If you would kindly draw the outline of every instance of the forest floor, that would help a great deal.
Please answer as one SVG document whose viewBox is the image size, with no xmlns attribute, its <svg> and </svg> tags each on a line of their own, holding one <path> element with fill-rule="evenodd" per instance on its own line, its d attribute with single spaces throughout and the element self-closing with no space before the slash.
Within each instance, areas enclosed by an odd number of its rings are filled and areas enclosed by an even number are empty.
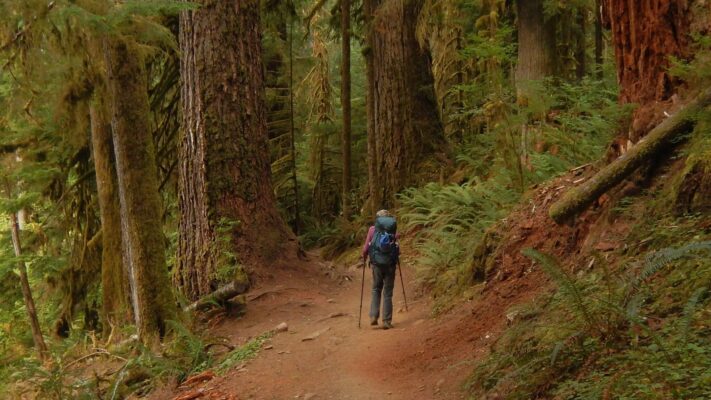
<svg viewBox="0 0 711 400">
<path fill-rule="evenodd" d="M 371 271 L 366 269 L 362 327 L 358 329 L 358 313 L 362 270 L 355 266 L 348 268 L 320 262 L 317 256 L 310 255 L 311 261 L 300 265 L 277 270 L 249 293 L 247 311 L 241 318 L 228 318 L 210 330 L 209 337 L 222 338 L 237 346 L 273 329 L 282 322 L 288 324 L 288 330 L 274 335 L 264 344 L 255 358 L 214 377 L 208 372 L 207 380 L 181 387 L 167 386 L 153 392 L 151 399 L 460 399 L 467 398 L 463 383 L 471 372 L 473 362 L 484 354 L 505 324 L 505 309 L 513 301 L 531 297 L 536 290 L 511 290 L 515 298 L 490 293 L 503 301 L 488 301 L 486 306 L 480 301 L 466 301 L 444 314 L 433 318 L 428 295 L 417 295 L 413 270 L 403 267 L 410 311 L 405 311 L 399 277 L 395 286 L 393 329 L 387 330 L 369 326 L 368 310 L 370 298 Z M 528 288 L 541 287 L 532 283 Z"/>
</svg>

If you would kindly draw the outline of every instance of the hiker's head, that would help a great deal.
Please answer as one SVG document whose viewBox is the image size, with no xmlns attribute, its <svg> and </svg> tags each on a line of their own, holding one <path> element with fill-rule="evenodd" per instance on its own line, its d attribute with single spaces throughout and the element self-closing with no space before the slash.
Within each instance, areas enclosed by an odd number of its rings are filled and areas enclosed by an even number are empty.
<svg viewBox="0 0 711 400">
<path fill-rule="evenodd" d="M 384 209 L 381 209 L 383 210 L 379 210 L 376 214 L 376 217 L 384 217 L 391 216 L 391 214 L 388 210 Z"/>
</svg>

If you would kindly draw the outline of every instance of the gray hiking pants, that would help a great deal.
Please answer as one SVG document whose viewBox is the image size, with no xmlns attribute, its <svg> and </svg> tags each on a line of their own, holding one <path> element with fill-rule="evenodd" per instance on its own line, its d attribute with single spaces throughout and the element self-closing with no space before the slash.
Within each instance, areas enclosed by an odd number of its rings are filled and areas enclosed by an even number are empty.
<svg viewBox="0 0 711 400">
<path fill-rule="evenodd" d="M 369 314 L 372 319 L 378 319 L 380 315 L 381 292 L 383 299 L 382 322 L 392 322 L 393 305 L 392 301 L 396 267 L 395 265 L 389 266 L 382 266 L 371 264 L 373 276 L 372 293 L 370 312 Z"/>
</svg>

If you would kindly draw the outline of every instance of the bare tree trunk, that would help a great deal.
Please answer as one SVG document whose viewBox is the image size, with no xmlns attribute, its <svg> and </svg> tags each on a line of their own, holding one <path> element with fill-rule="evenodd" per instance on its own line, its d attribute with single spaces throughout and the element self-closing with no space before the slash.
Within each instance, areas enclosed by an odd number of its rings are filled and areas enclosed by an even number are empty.
<svg viewBox="0 0 711 400">
<path fill-rule="evenodd" d="M 109 333 L 112 326 L 131 321 L 129 290 L 127 276 L 123 261 L 120 206 L 114 152 L 110 122 L 106 115 L 103 93 L 98 93 L 90 107 L 91 137 L 95 173 L 101 221 L 101 237 L 102 243 L 101 266 L 103 330 L 105 334 Z"/>
<path fill-rule="evenodd" d="M 556 70 L 555 58 L 556 56 L 555 25 L 554 21 L 546 21 L 543 8 L 543 0 L 526 0 L 517 2 L 518 34 L 518 53 L 516 73 L 516 83 L 519 99 L 526 97 L 527 82 L 540 80 L 554 74 Z"/>
<path fill-rule="evenodd" d="M 121 216 L 122 241 L 124 256 L 127 265 L 134 318 L 141 342 L 154 346 L 167 330 L 166 321 L 176 318 L 176 304 L 171 290 L 166 263 L 166 246 L 162 228 L 161 213 L 162 207 L 158 187 L 157 170 L 149 116 L 150 111 L 147 90 L 146 75 L 141 57 L 134 45 L 116 37 L 104 41 L 104 54 L 107 70 L 107 95 L 110 110 Z"/>
<path fill-rule="evenodd" d="M 33 340 L 39 356 L 40 360 L 46 360 L 48 356 L 48 349 L 42 334 L 38 319 L 34 301 L 28 279 L 26 265 L 21 259 L 18 263 L 18 268 L 20 275 L 20 280 L 23 297 L 31 328 Z M 22 256 L 19 228 L 17 214 L 13 212 L 10 215 L 10 224 L 12 240 L 15 254 L 18 258 Z"/>
<path fill-rule="evenodd" d="M 301 228 L 301 222 L 299 196 L 299 188 L 297 176 L 296 153 L 295 124 L 294 97 L 294 80 L 293 61 L 294 57 L 293 52 L 293 41 L 294 37 L 293 26 L 293 20 L 290 21 L 289 38 L 289 118 L 290 140 L 291 164 L 291 176 L 293 188 L 293 194 L 294 198 L 293 203 L 294 211 L 293 232 L 298 236 Z"/>
<path fill-rule="evenodd" d="M 379 165 L 379 159 L 376 147 L 375 116 L 375 99 L 374 56 L 373 48 L 374 42 L 373 19 L 377 0 L 363 0 L 363 9 L 366 27 L 364 56 L 366 63 L 366 82 L 367 86 L 366 99 L 366 118 L 367 140 L 367 159 L 368 181 L 368 198 L 365 209 L 366 214 L 374 215 L 378 207 L 381 203 L 377 189 L 377 184 L 379 177 L 377 166 Z"/>
<path fill-rule="evenodd" d="M 180 147 L 179 188 L 179 203 L 180 211 L 178 259 L 175 282 L 189 299 L 195 300 L 217 289 L 220 283 L 216 274 L 218 266 L 235 269 L 230 279 L 246 279 L 242 266 L 266 264 L 286 255 L 296 254 L 295 237 L 280 216 L 272 187 L 268 144 L 260 27 L 259 2 L 255 0 L 217 1 L 199 1 L 200 9 L 181 12 L 180 30 L 183 119 L 183 134 Z"/>
<path fill-rule="evenodd" d="M 577 24 L 579 28 L 577 35 L 575 56 L 576 62 L 576 78 L 580 81 L 585 77 L 586 71 L 586 44 L 587 22 L 587 8 L 582 8 L 577 10 Z"/>
<path fill-rule="evenodd" d="M 412 184 L 418 173 L 417 168 L 419 164 L 445 148 L 443 130 L 437 111 L 430 61 L 428 54 L 420 48 L 415 35 L 417 20 L 422 4 L 421 0 L 385 0 L 375 11 L 372 29 L 373 75 L 373 127 L 374 151 L 378 157 L 369 160 L 372 168 L 378 171 L 379 176 L 373 185 L 375 194 L 372 200 L 376 208 L 394 206 L 396 194 L 408 185 Z"/>
<path fill-rule="evenodd" d="M 603 60 L 604 42 L 602 21 L 602 17 L 601 0 L 596 0 L 595 5 L 594 14 L 595 12 L 595 34 L 594 32 L 595 40 L 595 55 L 596 75 L 598 79 L 602 79 L 603 75 Z"/>
<path fill-rule="evenodd" d="M 340 0 L 341 4 L 341 33 L 342 49 L 341 82 L 341 103 L 343 116 L 342 139 L 343 174 L 342 183 L 342 212 L 344 217 L 348 219 L 350 216 L 351 168 L 351 72 L 350 63 L 351 55 L 350 42 L 351 38 L 350 27 L 350 0 Z"/>
<path fill-rule="evenodd" d="M 543 0 L 517 1 L 518 54 L 515 74 L 518 103 L 524 106 L 528 104 L 532 89 L 531 84 L 553 75 L 556 71 L 556 26 L 553 20 L 546 21 L 543 6 Z M 518 179 L 521 186 L 521 190 L 525 190 L 524 168 L 530 165 L 529 160 L 529 137 L 528 120 L 520 126 L 520 142 L 518 152 L 519 157 L 517 170 L 520 171 Z"/>
</svg>

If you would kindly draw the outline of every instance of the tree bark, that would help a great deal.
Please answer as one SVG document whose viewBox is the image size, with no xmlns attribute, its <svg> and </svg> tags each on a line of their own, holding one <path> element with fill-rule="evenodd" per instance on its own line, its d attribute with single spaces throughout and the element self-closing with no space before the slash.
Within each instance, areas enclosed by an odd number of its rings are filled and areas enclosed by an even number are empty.
<svg viewBox="0 0 711 400">
<path fill-rule="evenodd" d="M 20 281 L 23 297 L 32 333 L 33 340 L 39 356 L 40 360 L 46 360 L 49 356 L 47 347 L 42 334 L 38 319 L 34 301 L 28 279 L 26 265 L 21 259 L 18 263 L 18 268 L 20 276 Z M 12 240 L 15 254 L 18 259 L 22 254 L 21 247 L 19 226 L 16 213 L 12 212 L 10 215 L 10 224 Z"/>
<path fill-rule="evenodd" d="M 213 292 L 197 300 L 184 308 L 184 311 L 189 312 L 206 309 L 213 305 L 222 303 L 236 296 L 245 292 L 248 288 L 248 282 L 243 282 L 233 281 L 219 288 Z"/>
<path fill-rule="evenodd" d="M 577 10 L 577 24 L 579 28 L 577 35 L 575 56 L 576 62 L 576 78 L 580 81 L 585 77 L 586 71 L 586 50 L 587 18 L 588 8 L 581 8 Z"/>
<path fill-rule="evenodd" d="M 377 185 L 379 178 L 377 166 L 379 165 L 379 159 L 376 147 L 375 116 L 375 104 L 374 51 L 373 53 L 374 41 L 373 20 L 377 0 L 363 0 L 363 7 L 365 30 L 365 46 L 363 50 L 366 66 L 366 111 L 367 153 L 368 189 L 368 199 L 364 208 L 367 215 L 375 215 L 376 209 L 379 205 L 380 201 L 376 199 L 379 194 L 377 190 Z"/>
<path fill-rule="evenodd" d="M 377 156 L 369 160 L 371 169 L 378 172 L 378 177 L 370 184 L 373 191 L 371 200 L 376 208 L 387 208 L 395 205 L 395 196 L 400 190 L 413 183 L 418 173 L 416 166 L 445 147 L 442 124 L 439 119 L 433 87 L 434 83 L 429 57 L 418 44 L 415 33 L 419 12 L 422 6 L 422 0 L 387 0 L 381 3 L 375 0 L 371 4 L 377 5 L 371 30 L 373 83 L 372 107 L 371 105 L 373 151 Z"/>
<path fill-rule="evenodd" d="M 140 340 L 149 345 L 155 345 L 158 338 L 163 336 L 167 329 L 165 321 L 176 318 L 176 306 L 167 272 L 165 253 L 166 247 L 162 230 L 161 211 L 162 207 L 158 187 L 157 170 L 149 116 L 150 110 L 147 91 L 146 75 L 142 59 L 135 45 L 118 38 L 111 38 L 104 41 L 104 54 L 107 73 L 107 94 L 110 111 L 121 217 L 122 245 L 128 272 L 134 318 Z"/>
<path fill-rule="evenodd" d="M 558 223 L 564 223 L 572 217 L 585 209 L 608 190 L 621 182 L 643 164 L 665 147 L 678 134 L 689 131 L 694 123 L 694 119 L 699 112 L 711 104 L 711 90 L 710 88 L 681 110 L 668 118 L 650 132 L 644 140 L 633 147 L 620 158 L 605 167 L 587 181 L 565 193 L 563 197 L 551 206 L 549 213 L 552 219 Z"/>
<path fill-rule="evenodd" d="M 599 80 L 603 78 L 603 61 L 604 41 L 602 21 L 602 11 L 601 0 L 596 0 L 594 12 L 595 12 L 595 22 L 594 26 L 595 30 L 594 34 L 595 44 L 594 55 L 595 59 L 596 71 L 596 76 Z"/>
<path fill-rule="evenodd" d="M 241 266 L 268 263 L 287 254 L 296 254 L 295 238 L 280 216 L 272 188 L 268 146 L 260 29 L 259 2 L 255 0 L 217 1 L 203 0 L 199 9 L 181 12 L 180 29 L 183 123 L 183 130 L 179 153 L 179 203 L 180 211 L 178 261 L 174 280 L 188 298 L 194 300 L 215 290 L 220 285 L 216 275 L 218 268 L 235 268 L 234 278 L 242 277 Z"/>
<path fill-rule="evenodd" d="M 350 42 L 351 38 L 350 27 L 350 0 L 340 0 L 341 4 L 341 39 L 342 43 L 341 76 L 341 105 L 343 118 L 342 135 L 342 160 L 343 164 L 342 179 L 342 211 L 343 215 L 347 220 L 350 216 L 351 168 L 351 70 L 350 66 L 351 60 L 351 55 Z"/>
<path fill-rule="evenodd" d="M 517 2 L 518 55 L 515 76 L 519 101 L 526 102 L 528 82 L 540 80 L 554 74 L 556 69 L 555 59 L 556 55 L 556 26 L 553 20 L 546 21 L 544 15 L 543 0 L 525 0 Z"/>
<path fill-rule="evenodd" d="M 100 209 L 102 249 L 101 256 L 102 310 L 103 329 L 104 333 L 109 333 L 112 327 L 131 320 L 130 301 L 127 274 L 124 268 L 124 262 L 122 250 L 122 238 L 120 209 L 113 143 L 110 122 L 106 115 L 103 93 L 98 93 L 90 108 L 91 138 L 98 199 Z"/>
<path fill-rule="evenodd" d="M 299 188 L 297 176 L 297 169 L 296 160 L 297 156 L 296 149 L 296 138 L 294 100 L 294 70 L 293 66 L 294 56 L 293 52 L 294 32 L 294 27 L 293 20 L 291 20 L 289 30 L 289 116 L 290 162 L 294 213 L 293 218 L 293 232 L 298 236 L 301 228 L 301 221 L 299 195 Z"/>
<path fill-rule="evenodd" d="M 620 85 L 620 102 L 641 104 L 633 117 L 633 126 L 628 138 L 635 143 L 664 118 L 665 102 L 670 101 L 680 83 L 668 73 L 671 56 L 682 58 L 687 57 L 689 40 L 688 36 L 689 16 L 687 0 L 653 0 L 641 1 L 619 0 L 602 0 L 604 19 L 611 30 L 616 62 L 618 81 Z"/>
</svg>

